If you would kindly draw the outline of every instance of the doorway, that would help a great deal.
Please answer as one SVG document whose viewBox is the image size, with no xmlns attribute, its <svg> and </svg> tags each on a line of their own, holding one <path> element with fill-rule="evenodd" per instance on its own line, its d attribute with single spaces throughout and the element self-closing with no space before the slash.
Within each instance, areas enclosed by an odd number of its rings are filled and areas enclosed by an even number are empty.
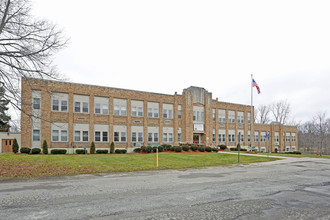
<svg viewBox="0 0 330 220">
<path fill-rule="evenodd" d="M 3 139 L 2 142 L 2 153 L 8 153 L 13 152 L 12 149 L 13 139 Z"/>
<path fill-rule="evenodd" d="M 193 142 L 198 145 L 200 144 L 200 136 L 198 135 L 193 135 Z"/>
</svg>

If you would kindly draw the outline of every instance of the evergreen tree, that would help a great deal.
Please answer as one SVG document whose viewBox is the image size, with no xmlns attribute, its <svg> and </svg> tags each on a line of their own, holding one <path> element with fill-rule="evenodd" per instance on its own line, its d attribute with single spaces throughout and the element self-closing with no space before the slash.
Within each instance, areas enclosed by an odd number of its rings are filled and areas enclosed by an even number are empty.
<svg viewBox="0 0 330 220">
<path fill-rule="evenodd" d="M 8 101 L 5 97 L 5 89 L 2 87 L 0 87 L 0 131 L 4 132 L 8 132 L 10 127 L 9 124 L 9 122 L 11 118 L 10 116 L 6 114 L 6 112 L 8 109 L 7 105 L 9 104 L 9 99 Z"/>
<path fill-rule="evenodd" d="M 90 150 L 90 154 L 95 154 L 95 144 L 93 141 L 91 144 Z"/>
<path fill-rule="evenodd" d="M 114 142 L 111 142 L 110 149 L 110 153 L 113 154 L 114 152 L 114 147 L 115 149 L 114 144 Z"/>
<path fill-rule="evenodd" d="M 43 141 L 42 150 L 43 154 L 48 154 L 48 148 L 47 141 L 45 140 Z"/>
<path fill-rule="evenodd" d="M 14 153 L 18 153 L 19 149 L 19 147 L 18 143 L 16 139 L 14 139 L 12 147 Z"/>
</svg>

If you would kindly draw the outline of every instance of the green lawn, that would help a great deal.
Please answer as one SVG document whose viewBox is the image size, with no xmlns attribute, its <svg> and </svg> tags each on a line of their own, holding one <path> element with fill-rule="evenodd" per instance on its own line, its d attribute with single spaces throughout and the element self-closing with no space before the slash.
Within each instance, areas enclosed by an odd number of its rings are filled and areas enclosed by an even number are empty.
<svg viewBox="0 0 330 220">
<path fill-rule="evenodd" d="M 319 156 L 315 154 L 293 154 L 277 153 L 269 153 L 269 155 L 274 156 L 292 157 L 296 157 L 300 158 L 305 157 L 310 157 L 321 158 L 325 158 L 330 159 L 330 155 L 327 155 Z M 256 154 L 267 155 L 267 153 L 261 153 L 259 152 Z"/>
<path fill-rule="evenodd" d="M 237 156 L 235 155 L 212 153 L 159 153 L 159 168 L 156 167 L 156 154 L 122 154 L 82 155 L 24 155 L 4 154 L 0 155 L 0 178 L 27 177 L 54 176 L 86 174 L 94 174 L 116 172 L 125 172 L 160 169 L 174 169 L 193 168 L 209 166 L 214 166 L 236 164 L 237 162 Z M 277 159 L 272 158 L 266 159 L 268 158 L 245 156 L 240 156 L 240 163 L 252 163 L 257 162 L 272 161 Z"/>
</svg>

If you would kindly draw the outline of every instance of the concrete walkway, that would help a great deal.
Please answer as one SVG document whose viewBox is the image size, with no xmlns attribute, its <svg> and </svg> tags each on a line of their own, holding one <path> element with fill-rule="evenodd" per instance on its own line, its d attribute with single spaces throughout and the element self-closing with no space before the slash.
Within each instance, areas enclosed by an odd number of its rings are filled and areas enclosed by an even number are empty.
<svg viewBox="0 0 330 220">
<path fill-rule="evenodd" d="M 277 158 L 282 159 L 286 159 L 293 158 L 291 157 L 276 156 L 269 154 L 269 156 L 268 155 L 252 154 L 251 154 L 240 152 L 240 155 L 246 156 L 250 156 L 265 157 Z M 227 152 L 219 151 L 218 153 L 227 154 L 231 154 L 236 155 L 239 153 L 235 152 Z"/>
</svg>

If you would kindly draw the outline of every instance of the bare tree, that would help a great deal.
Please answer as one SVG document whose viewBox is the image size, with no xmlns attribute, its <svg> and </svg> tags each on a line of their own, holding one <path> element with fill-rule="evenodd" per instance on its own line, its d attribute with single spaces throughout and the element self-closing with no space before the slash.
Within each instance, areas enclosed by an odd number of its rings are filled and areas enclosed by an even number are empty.
<svg viewBox="0 0 330 220">
<path fill-rule="evenodd" d="M 265 105 L 262 105 L 258 106 L 256 113 L 256 116 L 255 121 L 258 123 L 263 124 L 267 124 L 271 121 L 270 120 L 269 116 L 270 110 L 269 106 Z"/>
<path fill-rule="evenodd" d="M 52 58 L 55 53 L 66 45 L 67 40 L 63 38 L 62 33 L 56 26 L 50 23 L 45 20 L 35 19 L 30 13 L 31 8 L 28 0 L 0 0 L 0 81 L 3 85 L 6 91 L 5 97 L 15 108 L 20 109 L 20 86 L 21 78 L 35 78 L 56 79 L 60 78 L 52 64 Z"/>
<path fill-rule="evenodd" d="M 291 110 L 290 104 L 286 101 L 288 100 L 281 100 L 279 101 L 274 103 L 270 105 L 270 112 L 271 112 L 273 116 L 275 121 L 280 123 L 281 124 L 286 124 L 287 121 L 289 117 Z"/>
<path fill-rule="evenodd" d="M 321 156 L 323 152 L 323 150 L 327 144 L 327 136 L 329 132 L 329 120 L 327 120 L 325 112 L 320 112 L 313 118 L 313 122 L 315 130 L 315 132 L 318 137 L 318 152 Z"/>
</svg>

